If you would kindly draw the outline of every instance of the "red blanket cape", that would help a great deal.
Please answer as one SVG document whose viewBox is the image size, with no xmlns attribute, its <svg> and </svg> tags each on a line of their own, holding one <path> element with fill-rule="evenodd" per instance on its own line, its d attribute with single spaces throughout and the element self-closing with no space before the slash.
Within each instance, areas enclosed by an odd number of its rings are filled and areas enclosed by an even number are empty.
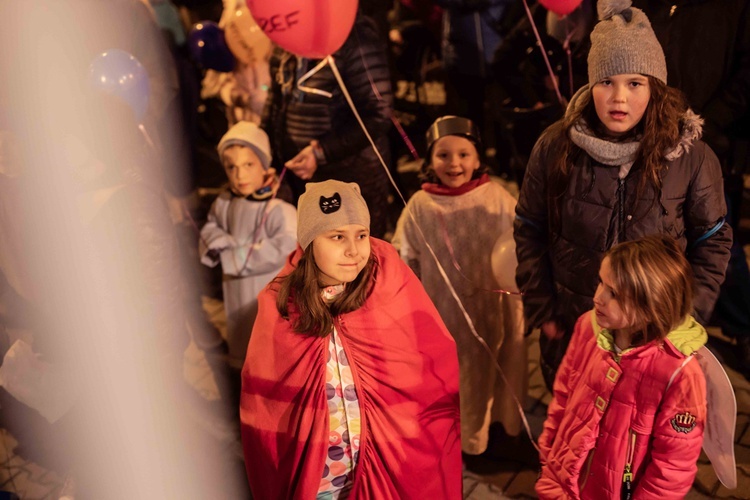
<svg viewBox="0 0 750 500">
<path fill-rule="evenodd" d="M 390 244 L 371 237 L 372 251 L 377 261 L 374 289 L 362 308 L 337 318 L 337 328 L 353 372 L 361 413 L 360 451 L 354 474 L 351 499 L 427 498 L 460 500 L 462 492 L 458 383 L 458 364 L 455 344 L 419 281 L 403 262 Z M 316 338 L 293 332 L 291 322 L 281 318 L 276 308 L 276 292 L 269 285 L 259 296 L 259 311 L 253 330 L 242 375 L 241 417 L 242 437 L 247 472 L 254 499 L 315 499 L 320 482 L 328 446 L 329 422 L 325 385 L 328 338 Z M 302 253 L 299 247 L 290 257 L 280 275 L 286 275 L 294 268 Z"/>
</svg>

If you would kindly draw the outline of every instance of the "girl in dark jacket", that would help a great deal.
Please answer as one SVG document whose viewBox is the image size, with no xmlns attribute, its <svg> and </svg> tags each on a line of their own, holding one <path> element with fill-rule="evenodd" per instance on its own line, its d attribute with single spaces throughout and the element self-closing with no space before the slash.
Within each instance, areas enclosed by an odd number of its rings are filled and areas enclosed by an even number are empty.
<svg viewBox="0 0 750 500">
<path fill-rule="evenodd" d="M 530 328 L 541 328 L 541 366 L 549 388 L 564 353 L 576 318 L 592 307 L 597 281 L 597 269 L 604 253 L 616 243 L 656 233 L 674 236 L 686 254 L 696 278 L 695 315 L 700 322 L 708 320 L 724 276 L 732 238 L 731 228 L 723 221 L 726 214 L 720 165 L 713 151 L 700 140 L 703 120 L 689 109 L 680 92 L 666 85 L 667 73 L 664 55 L 645 14 L 626 0 L 605 0 L 598 3 L 599 22 L 591 34 L 592 47 L 588 59 L 589 84 L 581 88 L 571 100 L 565 116 L 542 134 L 532 152 L 520 196 L 514 228 L 518 259 L 517 282 L 524 295 L 524 311 Z"/>
</svg>

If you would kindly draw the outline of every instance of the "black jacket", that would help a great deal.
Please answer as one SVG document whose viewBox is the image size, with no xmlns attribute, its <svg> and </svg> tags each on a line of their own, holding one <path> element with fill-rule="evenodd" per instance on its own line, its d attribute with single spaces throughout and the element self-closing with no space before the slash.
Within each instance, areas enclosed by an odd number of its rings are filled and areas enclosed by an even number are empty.
<svg viewBox="0 0 750 500">
<path fill-rule="evenodd" d="M 605 252 L 615 243 L 657 233 L 672 235 L 686 251 L 695 276 L 695 292 L 694 305 L 697 318 L 704 323 L 709 317 L 725 275 L 733 231 L 724 221 L 726 210 L 720 166 L 714 152 L 701 140 L 693 142 L 688 152 L 670 162 L 662 174 L 662 189 L 658 194 L 649 183 L 639 194 L 638 187 L 642 171 L 637 160 L 624 180 L 618 179 L 619 167 L 599 164 L 581 149 L 571 170 L 567 187 L 561 197 L 559 222 L 552 222 L 548 200 L 549 166 L 556 153 L 560 122 L 546 130 L 534 147 L 520 194 L 514 230 L 518 258 L 517 281 L 523 295 L 524 311 L 530 329 L 550 320 L 558 320 L 569 334 L 577 318 L 592 307 L 598 279 L 599 266 Z"/>
</svg>

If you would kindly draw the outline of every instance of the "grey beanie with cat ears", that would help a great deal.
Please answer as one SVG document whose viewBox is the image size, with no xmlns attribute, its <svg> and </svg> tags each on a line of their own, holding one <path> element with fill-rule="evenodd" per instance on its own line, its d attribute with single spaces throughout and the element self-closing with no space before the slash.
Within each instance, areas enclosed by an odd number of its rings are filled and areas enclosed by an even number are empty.
<svg viewBox="0 0 750 500">
<path fill-rule="evenodd" d="M 298 220 L 297 229 L 298 241 L 303 250 L 320 234 L 346 225 L 358 224 L 370 230 L 370 214 L 366 203 L 361 194 L 358 184 L 331 180 L 326 181 L 315 183 L 311 182 L 306 184 L 306 192 L 299 197 L 297 211 Z"/>
<path fill-rule="evenodd" d="M 632 0 L 599 0 L 597 6 L 599 20 L 591 34 L 591 47 L 588 57 L 588 68 L 589 84 L 593 85 L 605 78 L 621 74 L 640 74 L 652 76 L 667 84 L 667 69 L 664 53 L 647 17 L 643 11 L 632 6 Z"/>
</svg>

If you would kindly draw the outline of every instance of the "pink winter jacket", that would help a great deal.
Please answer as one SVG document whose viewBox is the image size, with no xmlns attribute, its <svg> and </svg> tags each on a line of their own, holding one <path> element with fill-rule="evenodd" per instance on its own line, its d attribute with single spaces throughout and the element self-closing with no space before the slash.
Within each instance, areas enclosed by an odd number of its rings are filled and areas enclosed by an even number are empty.
<svg viewBox="0 0 750 500">
<path fill-rule="evenodd" d="M 535 487 L 540 499 L 580 498 L 585 499 L 620 499 L 626 466 L 630 465 L 633 499 L 675 499 L 684 497 L 692 485 L 703 440 L 703 431 L 706 418 L 706 381 L 698 362 L 690 355 L 706 343 L 706 331 L 690 316 L 663 341 L 654 341 L 615 355 L 613 338 L 610 332 L 596 325 L 595 315 L 590 311 L 580 317 L 554 384 L 554 394 L 539 442 L 543 470 Z"/>
</svg>

